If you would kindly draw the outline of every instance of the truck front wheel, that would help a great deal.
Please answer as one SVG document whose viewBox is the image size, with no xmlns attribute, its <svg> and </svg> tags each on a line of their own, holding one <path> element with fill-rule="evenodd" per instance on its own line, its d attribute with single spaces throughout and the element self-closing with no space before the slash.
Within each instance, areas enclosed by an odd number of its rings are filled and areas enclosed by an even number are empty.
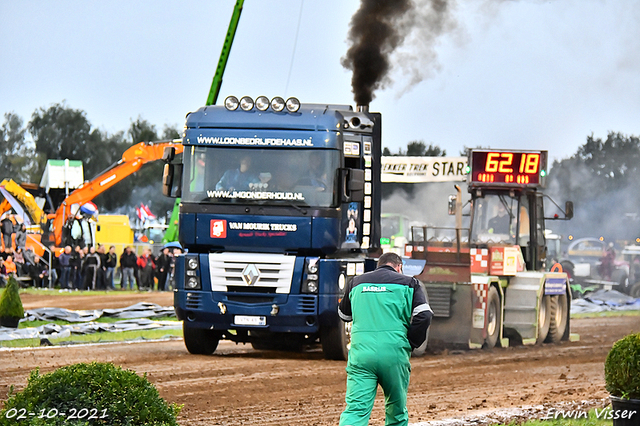
<svg viewBox="0 0 640 426">
<path fill-rule="evenodd" d="M 550 304 L 550 321 L 549 330 L 546 341 L 553 343 L 557 343 L 561 341 L 568 323 L 568 303 L 567 294 L 552 296 Z"/>
<path fill-rule="evenodd" d="M 183 336 L 186 348 L 192 354 L 197 354 L 210 355 L 216 350 L 222 333 L 213 330 L 188 327 L 186 323 L 183 323 Z"/>
<path fill-rule="evenodd" d="M 350 333 L 352 322 L 347 322 L 343 323 L 340 319 L 338 325 L 333 327 L 329 327 L 322 329 L 320 338 L 323 352 L 326 359 L 335 360 L 347 360 L 350 347 Z"/>
</svg>

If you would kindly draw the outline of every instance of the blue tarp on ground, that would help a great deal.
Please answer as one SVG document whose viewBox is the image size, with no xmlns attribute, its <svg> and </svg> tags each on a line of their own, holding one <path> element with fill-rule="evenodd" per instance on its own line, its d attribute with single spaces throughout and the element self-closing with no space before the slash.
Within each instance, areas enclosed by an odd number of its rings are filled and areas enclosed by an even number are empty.
<svg viewBox="0 0 640 426">
<path fill-rule="evenodd" d="M 25 318 L 20 322 L 39 320 L 47 321 L 64 320 L 74 324 L 60 325 L 52 323 L 36 327 L 15 329 L 11 328 L 0 327 L 0 341 L 33 338 L 55 338 L 68 337 L 72 334 L 89 334 L 99 332 L 112 332 L 138 330 L 167 329 L 165 330 L 179 329 L 183 326 L 179 321 L 155 321 L 149 318 L 154 318 L 170 316 L 176 316 L 173 307 L 165 307 L 155 304 L 143 302 L 125 308 L 117 309 L 73 311 L 61 308 L 42 308 L 25 311 Z M 112 323 L 99 323 L 94 321 L 103 316 L 126 319 Z"/>
<path fill-rule="evenodd" d="M 640 299 L 636 299 L 620 292 L 613 290 L 607 290 L 601 289 L 596 291 L 585 294 L 582 299 L 573 299 L 571 307 L 571 314 L 611 311 L 640 310 Z"/>
</svg>

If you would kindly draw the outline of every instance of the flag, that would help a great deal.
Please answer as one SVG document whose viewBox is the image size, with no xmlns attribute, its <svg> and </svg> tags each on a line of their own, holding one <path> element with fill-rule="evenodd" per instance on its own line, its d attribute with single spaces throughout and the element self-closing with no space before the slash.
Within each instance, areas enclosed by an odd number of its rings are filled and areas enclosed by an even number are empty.
<svg viewBox="0 0 640 426">
<path fill-rule="evenodd" d="M 136 208 L 136 213 L 138 217 L 143 223 L 150 219 L 154 219 L 157 217 L 150 211 L 149 207 L 141 203 L 140 207 Z"/>
<path fill-rule="evenodd" d="M 93 216 L 97 215 L 98 211 L 97 207 L 93 202 L 89 201 L 81 206 L 80 209 L 81 212 L 88 215 Z"/>
<path fill-rule="evenodd" d="M 144 212 L 146 216 L 147 219 L 156 219 L 156 217 L 150 210 L 148 206 L 141 203 L 141 209 L 145 211 Z"/>
</svg>

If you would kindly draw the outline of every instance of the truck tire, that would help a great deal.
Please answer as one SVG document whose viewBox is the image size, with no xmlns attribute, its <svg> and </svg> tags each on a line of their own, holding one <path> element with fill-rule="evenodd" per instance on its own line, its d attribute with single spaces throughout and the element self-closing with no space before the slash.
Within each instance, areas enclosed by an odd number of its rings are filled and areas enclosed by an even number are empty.
<svg viewBox="0 0 640 426">
<path fill-rule="evenodd" d="M 338 325 L 334 327 L 329 327 L 322 329 L 320 338 L 323 352 L 325 359 L 334 360 L 347 360 L 350 346 L 350 338 L 351 322 L 343 323 L 340 319 Z"/>
<path fill-rule="evenodd" d="M 540 345 L 545 341 L 548 335 L 550 326 L 551 312 L 551 295 L 544 295 L 540 303 L 540 308 L 538 314 L 538 334 L 536 344 Z"/>
<path fill-rule="evenodd" d="M 489 289 L 487 300 L 487 336 L 485 339 L 484 348 L 489 349 L 495 347 L 499 339 L 502 320 L 502 315 L 500 299 L 497 289 L 492 286 Z"/>
<path fill-rule="evenodd" d="M 211 355 L 217 348 L 221 336 L 220 332 L 211 330 L 190 327 L 183 323 L 183 336 L 186 348 L 192 354 L 196 354 Z"/>
<path fill-rule="evenodd" d="M 561 295 L 556 295 L 551 297 L 550 308 L 550 319 L 549 332 L 545 341 L 552 343 L 559 343 L 564 335 L 567 326 L 569 313 L 568 310 L 568 300 L 566 294 Z"/>
</svg>

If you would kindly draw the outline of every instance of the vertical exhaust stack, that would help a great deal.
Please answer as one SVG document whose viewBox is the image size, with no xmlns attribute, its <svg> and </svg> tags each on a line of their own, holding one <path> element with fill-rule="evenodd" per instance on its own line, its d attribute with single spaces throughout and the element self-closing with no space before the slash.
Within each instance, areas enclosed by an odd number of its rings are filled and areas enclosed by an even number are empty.
<svg viewBox="0 0 640 426">
<path fill-rule="evenodd" d="M 360 112 L 367 113 L 369 112 L 369 105 L 357 105 L 356 108 L 356 112 Z"/>
</svg>

